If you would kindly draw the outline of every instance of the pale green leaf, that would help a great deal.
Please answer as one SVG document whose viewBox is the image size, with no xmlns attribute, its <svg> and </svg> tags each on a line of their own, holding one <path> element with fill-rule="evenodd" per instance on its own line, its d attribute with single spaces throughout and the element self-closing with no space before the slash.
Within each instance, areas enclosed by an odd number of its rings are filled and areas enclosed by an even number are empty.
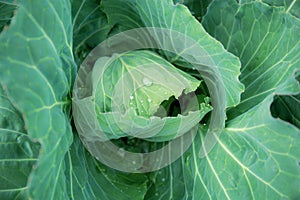
<svg viewBox="0 0 300 200">
<path fill-rule="evenodd" d="M 153 116 L 163 101 L 169 99 L 172 95 L 177 99 L 182 93 L 187 94 L 196 90 L 199 86 L 201 81 L 176 68 L 158 55 L 149 51 L 137 51 L 113 56 L 109 60 L 101 58 L 96 62 L 93 72 L 93 81 L 96 81 L 93 85 L 95 96 L 95 100 L 98 112 L 105 112 L 116 111 L 123 112 L 130 108 L 135 109 L 138 115 L 148 117 Z M 113 109 L 118 106 L 117 110 Z"/>
<path fill-rule="evenodd" d="M 95 99 L 95 105 L 96 115 L 103 132 L 107 134 L 107 138 L 114 139 L 134 134 L 152 141 L 167 141 L 171 139 L 182 135 L 198 124 L 203 117 L 212 109 L 205 101 L 199 103 L 195 94 L 188 94 L 195 91 L 199 86 L 201 81 L 178 69 L 162 58 L 158 55 L 149 51 L 135 51 L 122 54 L 116 54 L 110 58 L 106 57 L 99 58 L 94 67 L 91 77 L 93 81 L 93 95 L 92 99 Z M 180 101 L 182 112 L 175 116 L 168 116 L 167 112 L 161 112 L 160 116 L 156 115 L 158 109 L 163 110 L 161 106 L 162 102 L 173 96 Z M 100 134 L 95 131 L 95 133 L 89 133 L 84 136 L 89 140 L 93 140 Z M 88 109 L 82 109 L 82 115 L 88 118 L 91 114 Z M 183 107 L 187 104 L 187 108 Z"/>
</svg>

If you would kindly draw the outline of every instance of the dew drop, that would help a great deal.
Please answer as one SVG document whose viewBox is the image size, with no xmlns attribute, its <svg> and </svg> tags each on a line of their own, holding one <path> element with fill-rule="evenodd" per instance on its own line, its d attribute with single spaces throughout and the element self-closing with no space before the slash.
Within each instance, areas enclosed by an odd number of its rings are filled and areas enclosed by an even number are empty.
<svg viewBox="0 0 300 200">
<path fill-rule="evenodd" d="M 28 154 L 31 158 L 33 156 L 33 152 L 29 143 L 30 142 L 25 142 L 23 146 L 23 149 L 27 152 L 27 156 Z"/>
<path fill-rule="evenodd" d="M 150 99 L 148 99 L 148 102 L 151 103 L 153 101 Z"/>
<path fill-rule="evenodd" d="M 153 83 L 151 80 L 145 77 L 143 80 L 143 84 L 146 86 L 151 86 Z"/>
<path fill-rule="evenodd" d="M 158 193 L 155 193 L 155 196 L 158 196 Z"/>
<path fill-rule="evenodd" d="M 32 166 L 32 169 L 35 170 L 37 169 L 37 165 L 36 164 Z"/>
<path fill-rule="evenodd" d="M 120 105 L 120 110 L 123 114 L 126 110 L 125 107 L 122 103 L 122 105 Z"/>
<path fill-rule="evenodd" d="M 209 97 L 205 97 L 204 100 L 206 104 L 209 104 L 210 102 L 210 98 Z"/>
<path fill-rule="evenodd" d="M 22 135 L 21 135 L 17 137 L 17 143 L 21 144 L 22 143 L 25 141 L 26 141 L 26 136 Z"/>
<path fill-rule="evenodd" d="M 185 158 L 185 163 L 189 163 L 190 161 L 190 155 L 187 155 Z"/>
<path fill-rule="evenodd" d="M 104 168 L 99 167 L 99 168 L 96 169 L 98 170 L 102 173 L 105 173 L 106 171 L 106 169 Z"/>
<path fill-rule="evenodd" d="M 132 161 L 132 162 L 135 166 L 136 162 L 136 161 Z"/>
<path fill-rule="evenodd" d="M 162 178 L 162 182 L 165 182 L 166 179 L 164 178 Z"/>
<path fill-rule="evenodd" d="M 19 135 L 21 136 L 18 136 L 16 140 L 18 144 L 26 154 L 30 157 L 34 156 L 33 155 L 33 152 L 31 148 L 31 146 L 27 136 L 23 135 Z"/>
<path fill-rule="evenodd" d="M 125 157 L 125 150 L 123 148 L 119 148 L 118 152 L 117 152 L 122 158 Z"/>
<path fill-rule="evenodd" d="M 130 99 L 133 100 L 134 98 L 134 96 L 130 96 Z"/>
<path fill-rule="evenodd" d="M 194 68 L 193 66 L 192 70 L 196 70 L 195 66 Z"/>
</svg>

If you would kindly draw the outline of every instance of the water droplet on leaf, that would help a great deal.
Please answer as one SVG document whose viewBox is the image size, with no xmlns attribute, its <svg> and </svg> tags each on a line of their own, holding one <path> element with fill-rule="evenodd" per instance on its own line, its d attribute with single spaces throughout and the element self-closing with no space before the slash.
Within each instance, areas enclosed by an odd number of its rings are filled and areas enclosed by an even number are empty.
<svg viewBox="0 0 300 200">
<path fill-rule="evenodd" d="M 186 164 L 190 162 L 190 155 L 186 155 L 188 156 L 185 156 L 185 162 Z"/>
<path fill-rule="evenodd" d="M 124 156 L 125 158 L 125 150 L 122 148 L 120 148 L 117 153 L 123 158 Z"/>
<path fill-rule="evenodd" d="M 119 110 L 120 112 L 124 113 L 126 110 L 125 106 L 122 104 L 121 106 L 120 104 Z"/>
<path fill-rule="evenodd" d="M 21 135 L 17 137 L 17 143 L 21 144 L 22 143 L 26 141 L 26 136 L 22 135 Z"/>
<path fill-rule="evenodd" d="M 17 142 L 24 152 L 26 152 L 26 154 L 30 157 L 34 156 L 33 155 L 33 151 L 32 151 L 30 143 L 28 137 L 24 135 L 19 135 L 21 136 L 18 136 L 16 140 L 17 140 Z"/>
<path fill-rule="evenodd" d="M 153 83 L 151 80 L 145 77 L 143 80 L 143 84 L 146 86 L 151 86 Z"/>
</svg>

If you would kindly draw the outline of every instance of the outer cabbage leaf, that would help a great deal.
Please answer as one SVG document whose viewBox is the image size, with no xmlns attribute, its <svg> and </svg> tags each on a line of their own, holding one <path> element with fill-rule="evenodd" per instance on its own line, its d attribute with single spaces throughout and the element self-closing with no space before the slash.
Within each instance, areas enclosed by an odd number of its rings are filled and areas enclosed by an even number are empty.
<svg viewBox="0 0 300 200">
<path fill-rule="evenodd" d="M 73 45 L 75 57 L 78 64 L 80 64 L 80 60 L 84 59 L 87 55 L 92 49 L 106 38 L 110 31 L 112 27 L 108 24 L 106 16 L 100 8 L 100 0 L 71 0 L 72 10 L 72 14 L 73 20 L 72 18 L 73 32 Z"/>
<path fill-rule="evenodd" d="M 0 195 L 1 199 L 28 199 L 28 188 L 27 184 L 29 176 L 33 166 L 36 162 L 39 154 L 40 144 L 32 142 L 25 129 L 25 125 L 20 113 L 18 112 L 12 104 L 0 84 L 0 163 L 1 161 L 0 170 Z"/>
<path fill-rule="evenodd" d="M 299 199 L 300 175 L 300 169 L 299 165 L 300 155 L 298 151 L 300 130 L 280 120 L 271 117 L 269 107 L 272 100 L 271 94 L 266 100 L 246 113 L 232 120 L 219 139 L 218 143 L 210 154 L 204 160 L 198 161 L 196 153 L 200 143 L 200 137 L 193 144 L 189 165 L 188 163 L 187 168 L 191 171 L 195 185 L 193 185 L 193 198 L 198 199 L 291 199 Z"/>
<path fill-rule="evenodd" d="M 167 0 L 163 1 L 157 0 L 151 1 L 147 0 L 143 1 L 133 0 L 127 0 L 123 1 L 119 0 L 103 0 L 101 3 L 104 11 L 108 18 L 108 22 L 113 25 L 118 26 L 119 31 L 142 27 L 154 27 L 165 28 L 182 33 L 196 41 L 201 47 L 207 51 L 207 55 L 209 58 L 203 57 L 195 52 L 193 56 L 203 59 L 209 59 L 208 63 L 211 61 L 218 67 L 226 88 L 226 97 L 227 107 L 237 105 L 240 99 L 240 95 L 243 90 L 243 86 L 238 80 L 240 64 L 238 59 L 225 51 L 221 45 L 207 34 L 199 22 L 194 18 L 186 7 L 180 4 L 174 5 L 172 0 Z M 167 59 L 176 64 L 183 66 L 188 67 L 186 61 L 177 56 L 172 56 Z M 170 46 L 185 46 L 185 44 L 181 44 L 177 42 L 184 42 L 174 38 L 166 39 L 171 42 Z M 207 63 L 207 67 L 211 67 Z"/>
<path fill-rule="evenodd" d="M 275 100 L 272 104 L 272 108 L 271 110 L 273 114 L 274 117 L 278 117 L 295 125 L 300 128 L 300 118 L 299 114 L 300 102 L 300 96 L 299 94 L 297 95 L 287 95 L 283 96 L 279 95 L 275 98 Z M 262 2 L 264 2 L 272 6 L 277 6 L 284 7 L 285 11 L 298 18 L 300 18 L 300 1 L 296 0 L 283 0 L 285 1 L 279 0 L 281 1 L 273 0 L 265 0 Z M 255 0 L 242 0 L 241 3 L 245 3 L 250 2 Z M 299 77 L 298 80 L 299 82 Z"/>
<path fill-rule="evenodd" d="M 299 199 L 300 177 L 300 168 L 299 164 L 300 156 L 299 148 L 300 142 L 300 133 L 299 129 L 279 119 L 274 119 L 270 113 L 270 105 L 272 102 L 275 94 L 271 94 L 262 102 L 245 113 L 237 117 L 229 122 L 218 140 L 216 145 L 210 153 L 203 159 L 199 159 L 199 150 L 203 141 L 202 131 L 205 131 L 205 127 L 199 129 L 199 133 L 196 137 L 190 149 L 178 161 L 167 167 L 157 172 L 153 172 L 150 178 L 150 186 L 149 195 L 146 195 L 146 199 L 159 199 L 161 196 L 164 199 Z M 293 79 L 288 82 L 283 84 L 278 93 L 286 93 L 293 92 Z M 180 191 L 178 196 L 173 195 Z M 151 197 L 150 193 L 156 195 Z"/>
<path fill-rule="evenodd" d="M 86 150 L 77 135 L 74 136 L 74 141 L 66 155 L 65 161 L 66 169 L 67 169 L 65 173 L 67 178 L 66 182 L 69 199 L 88 200 L 93 199 L 110 200 L 121 199 L 119 200 L 135 199 L 139 200 L 143 199 L 147 189 L 147 177 L 142 174 L 133 174 L 123 173 L 110 168 L 100 163 L 92 156 Z"/>
<path fill-rule="evenodd" d="M 295 16 L 295 17 L 300 18 L 300 1 L 298 0 L 264 0 L 260 1 L 263 2 L 273 6 L 281 6 L 285 8 L 286 12 L 288 12 Z M 257 0 L 239 0 L 241 4 L 242 3 L 245 3 L 255 1 Z"/>
<path fill-rule="evenodd" d="M 192 189 L 193 179 L 190 175 L 186 180 L 184 174 L 185 172 L 189 173 L 189 171 L 184 171 L 184 164 L 183 166 L 185 156 L 172 164 L 158 171 L 149 174 L 148 190 L 145 196 L 144 200 L 155 200 L 160 199 L 173 200 L 192 199 L 191 191 L 187 190 L 191 187 Z"/>
<path fill-rule="evenodd" d="M 289 122 L 297 126 L 298 127 L 300 127 L 300 118 L 299 114 L 300 100 L 300 95 L 290 95 L 282 96 L 278 95 L 272 105 L 272 112 L 274 117 L 280 117 L 280 118 Z M 285 11 L 298 18 L 300 18 L 300 1 L 296 0 L 264 0 L 263 2 L 273 6 L 281 6 L 285 8 Z M 240 2 L 244 3 L 253 1 L 255 0 L 243 0 Z"/>
<path fill-rule="evenodd" d="M 0 181 L 0 199 L 66 199 L 70 198 L 77 199 L 128 199 L 128 195 L 141 200 L 145 192 L 145 176 L 135 175 L 122 174 L 113 170 L 109 170 L 100 164 L 86 152 L 76 136 L 75 143 L 71 146 L 73 136 L 69 117 L 70 105 L 69 94 L 76 70 L 72 55 L 72 32 L 70 6 L 68 1 L 43 1 L 37 2 L 19 1 L 17 14 L 13 19 L 10 27 L 0 34 L 0 80 L 8 94 L 9 98 L 0 89 L 0 158 L 1 164 Z M 16 111 L 15 106 L 20 112 Z"/>
<path fill-rule="evenodd" d="M 210 7 L 209 11 L 203 20 L 203 24 L 209 33 L 221 41 L 227 50 L 240 57 L 242 63 L 242 67 L 240 79 L 245 86 L 245 91 L 242 95 L 242 102 L 228 113 L 231 118 L 245 112 L 252 107 L 256 105 L 275 90 L 278 86 L 288 78 L 294 75 L 296 69 L 299 69 L 300 62 L 299 58 L 300 46 L 299 40 L 300 34 L 300 21 L 290 15 L 283 12 L 283 8 L 272 7 L 260 2 L 254 2 L 246 4 L 238 4 L 236 1 L 231 0 L 227 1 L 215 1 Z"/>
<path fill-rule="evenodd" d="M 7 30 L 3 31 L 0 37 L 0 72 L 1 70 L 0 79 L 9 96 L 22 114 L 27 130 L 28 136 L 32 141 L 37 141 L 42 145 L 37 164 L 30 175 L 30 179 L 27 186 L 29 190 L 30 198 L 51 199 L 63 199 L 67 198 L 64 172 L 65 168 L 63 160 L 66 153 L 72 140 L 72 135 L 70 123 L 68 118 L 65 114 L 68 110 L 68 102 L 67 97 L 72 82 L 74 78 L 75 68 L 72 57 L 71 42 L 71 35 L 72 31 L 70 13 L 70 5 L 68 1 L 40 1 L 36 2 L 26 1 L 19 1 L 17 14 L 12 20 L 11 24 Z"/>
<path fill-rule="evenodd" d="M 298 45 L 299 37 L 297 20 L 293 23 L 295 19 L 286 14 L 279 8 L 270 7 L 265 4 L 255 3 L 239 5 L 234 1 L 220 1 L 212 2 L 204 22 L 208 31 L 222 41 L 225 47 L 237 55 L 241 55 L 241 51 L 250 58 L 253 53 L 253 48 L 246 48 L 243 41 L 249 39 L 248 43 L 251 43 L 253 47 L 261 47 L 261 40 L 257 39 L 261 29 L 251 32 L 247 32 L 253 24 L 249 22 L 255 22 L 257 26 L 271 17 L 278 18 L 286 18 L 289 23 L 283 24 L 279 23 L 269 26 L 270 31 L 279 26 L 286 34 L 293 30 L 294 32 L 285 38 L 286 42 L 281 42 L 275 47 L 280 49 L 276 55 L 287 55 L 283 58 L 290 59 L 289 64 L 276 69 L 280 72 L 272 74 L 275 80 L 277 74 L 282 75 L 286 73 L 284 78 L 277 80 L 275 87 L 249 108 L 244 113 L 240 112 L 235 115 L 236 117 L 229 122 L 218 140 L 217 144 L 207 157 L 200 160 L 198 154 L 203 138 L 202 134 L 198 134 L 191 148 L 182 156 L 181 161 L 176 162 L 171 166 L 155 173 L 150 177 L 156 177 L 151 182 L 151 193 L 157 194 L 156 198 L 149 195 L 146 199 L 157 199 L 162 196 L 166 199 L 295 199 L 299 199 L 300 171 L 299 162 L 300 158 L 299 149 L 299 129 L 279 119 L 275 119 L 271 116 L 270 107 L 274 97 L 282 94 L 289 95 L 299 92 L 299 87 L 294 77 L 295 72 L 298 68 L 297 62 L 299 57 Z M 259 73 L 251 74 L 254 81 L 256 76 L 265 75 L 264 69 L 267 73 L 271 65 L 262 65 Z M 185 188 L 177 198 L 172 195 L 183 182 Z M 269 53 L 258 52 L 258 61 L 268 59 Z M 254 85 L 258 88 L 263 88 L 266 82 L 272 80 L 265 77 L 264 82 L 258 82 Z M 276 32 L 266 36 L 265 41 L 279 41 L 275 39 Z M 248 76 L 247 70 L 243 70 L 241 76 Z M 295 45 L 289 53 L 288 45 Z M 253 37 L 241 39 L 250 35 L 245 33 L 252 33 Z M 253 68 L 258 67 L 255 62 L 251 64 Z M 231 28 L 239 25 L 244 29 Z M 242 65 L 245 61 L 245 57 L 241 56 Z M 165 184 L 171 187 L 161 187 Z M 282 69 L 289 69 L 289 73 Z"/>
</svg>

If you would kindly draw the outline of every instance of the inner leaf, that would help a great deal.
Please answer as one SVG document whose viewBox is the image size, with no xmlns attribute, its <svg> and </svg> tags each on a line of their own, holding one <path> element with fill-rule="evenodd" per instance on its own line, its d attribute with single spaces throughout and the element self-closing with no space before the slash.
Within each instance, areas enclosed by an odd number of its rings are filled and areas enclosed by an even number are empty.
<svg viewBox="0 0 300 200">
<path fill-rule="evenodd" d="M 165 107 L 163 102 L 169 99 L 175 102 L 175 99 L 183 106 L 189 102 L 190 105 L 194 99 L 193 105 L 198 105 L 197 98 L 192 92 L 196 90 L 200 85 L 201 81 L 178 69 L 155 53 L 148 51 L 134 51 L 123 54 L 117 54 L 109 58 L 101 58 L 96 62 L 93 74 L 95 80 L 93 86 L 96 90 L 95 92 L 96 110 L 99 112 L 119 112 L 124 113 L 130 109 L 134 110 L 139 116 L 150 117 L 159 112 L 162 117 L 162 108 L 167 108 L 167 102 Z M 185 113 L 186 114 L 188 110 L 177 111 L 177 114 Z M 169 116 L 165 112 L 164 116 Z"/>
</svg>

